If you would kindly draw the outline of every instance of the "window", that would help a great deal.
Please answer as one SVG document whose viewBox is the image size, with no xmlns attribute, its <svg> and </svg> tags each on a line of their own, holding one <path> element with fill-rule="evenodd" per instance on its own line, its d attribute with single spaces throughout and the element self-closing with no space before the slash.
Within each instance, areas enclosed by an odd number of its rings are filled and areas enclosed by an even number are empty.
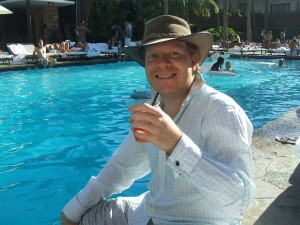
<svg viewBox="0 0 300 225">
<path fill-rule="evenodd" d="M 285 3 L 283 4 L 274 4 L 270 6 L 270 13 L 281 13 L 290 12 L 290 3 Z"/>
</svg>

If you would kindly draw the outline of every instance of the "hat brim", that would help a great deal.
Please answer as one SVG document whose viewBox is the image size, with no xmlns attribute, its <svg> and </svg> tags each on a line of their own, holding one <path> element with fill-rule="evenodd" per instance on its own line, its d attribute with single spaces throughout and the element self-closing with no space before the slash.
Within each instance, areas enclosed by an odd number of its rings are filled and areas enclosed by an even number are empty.
<svg viewBox="0 0 300 225">
<path fill-rule="evenodd" d="M 152 40 L 147 42 L 140 45 L 122 48 L 123 52 L 129 56 L 134 60 L 144 67 L 145 67 L 145 53 L 142 49 L 147 46 L 160 43 L 169 41 L 174 40 L 182 41 L 190 43 L 198 47 L 200 56 L 199 60 L 199 64 L 201 65 L 203 61 L 204 61 L 212 47 L 213 40 L 213 36 L 208 32 L 198 32 L 200 33 L 196 33 L 182 37 L 176 38 L 165 38 Z"/>
</svg>

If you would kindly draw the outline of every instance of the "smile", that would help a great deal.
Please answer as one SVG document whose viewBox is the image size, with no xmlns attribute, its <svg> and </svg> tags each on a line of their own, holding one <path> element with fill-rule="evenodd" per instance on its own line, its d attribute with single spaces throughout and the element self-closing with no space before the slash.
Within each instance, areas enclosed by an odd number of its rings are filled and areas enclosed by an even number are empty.
<svg viewBox="0 0 300 225">
<path fill-rule="evenodd" d="M 168 75 L 155 75 L 155 77 L 159 79 L 163 79 L 170 78 L 176 76 L 175 72 L 174 74 Z"/>
</svg>

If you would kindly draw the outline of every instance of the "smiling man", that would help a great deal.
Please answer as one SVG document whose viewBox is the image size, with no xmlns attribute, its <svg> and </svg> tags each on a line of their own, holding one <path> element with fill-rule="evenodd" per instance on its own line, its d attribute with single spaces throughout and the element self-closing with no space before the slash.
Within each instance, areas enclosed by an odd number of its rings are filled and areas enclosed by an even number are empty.
<svg viewBox="0 0 300 225">
<path fill-rule="evenodd" d="M 122 49 L 126 54 L 145 67 L 147 78 L 153 90 L 159 93 L 160 106 L 152 106 L 148 104 L 141 104 L 133 106 L 128 110 L 132 113 L 130 120 L 132 129 L 141 128 L 147 132 L 140 131 L 130 132 L 121 145 L 96 177 L 92 177 L 88 183 L 65 207 L 62 214 L 62 224 L 95 224 L 166 225 L 201 224 L 232 225 L 240 223 L 245 212 L 249 206 L 254 193 L 255 187 L 252 181 L 252 158 L 250 146 L 253 128 L 245 113 L 234 100 L 206 85 L 199 71 L 200 66 L 205 59 L 212 45 L 212 35 L 206 32 L 191 34 L 190 28 L 186 21 L 175 16 L 165 15 L 150 20 L 146 25 L 142 45 Z M 121 192 L 131 186 L 133 182 L 151 172 L 151 178 L 148 185 L 149 191 L 137 197 L 121 197 L 114 199 L 106 199 L 112 195 Z M 140 143 L 135 140 L 134 135 L 139 138 L 148 140 L 148 143 Z"/>
</svg>

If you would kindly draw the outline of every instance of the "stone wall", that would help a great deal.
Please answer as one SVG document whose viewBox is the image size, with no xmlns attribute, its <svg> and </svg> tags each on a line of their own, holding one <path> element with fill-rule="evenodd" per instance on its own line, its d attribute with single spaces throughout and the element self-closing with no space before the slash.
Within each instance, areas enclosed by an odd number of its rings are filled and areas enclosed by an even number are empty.
<svg viewBox="0 0 300 225">
<path fill-rule="evenodd" d="M 48 7 L 44 8 L 40 8 L 35 10 L 34 13 L 34 26 L 35 40 L 37 40 L 41 38 L 45 41 L 43 42 L 46 43 L 60 42 L 59 25 L 59 21 L 58 8 L 56 7 Z"/>
</svg>

